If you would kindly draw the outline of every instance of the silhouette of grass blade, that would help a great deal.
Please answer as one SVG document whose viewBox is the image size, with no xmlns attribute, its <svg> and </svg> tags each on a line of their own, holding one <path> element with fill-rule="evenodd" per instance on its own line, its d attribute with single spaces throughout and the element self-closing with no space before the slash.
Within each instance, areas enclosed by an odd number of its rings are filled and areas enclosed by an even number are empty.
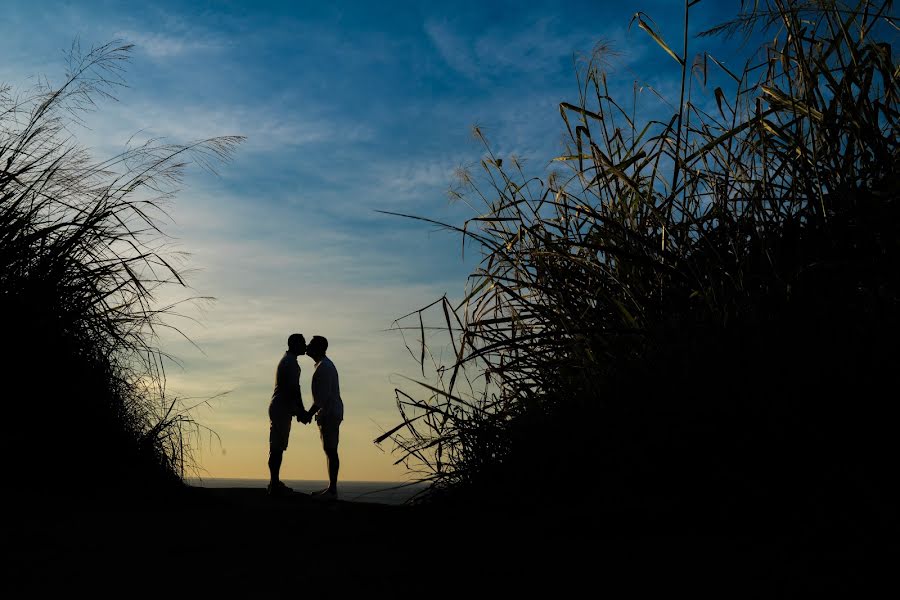
<svg viewBox="0 0 900 600">
<path fill-rule="evenodd" d="M 104 456 L 107 485 L 140 485 L 143 477 L 151 486 L 179 480 L 192 465 L 189 441 L 202 430 L 178 399 L 166 396 L 164 360 L 170 358 L 156 347 L 157 329 L 165 326 L 172 309 L 156 306 L 158 292 L 167 286 L 184 287 L 185 282 L 160 224 L 165 215 L 162 203 L 173 197 L 185 167 L 192 163 L 208 169 L 229 157 L 242 137 L 228 136 L 181 144 L 163 144 L 152 141 L 129 148 L 116 157 L 96 162 L 77 144 L 68 127 L 97 106 L 96 98 L 113 98 L 115 90 L 123 84 L 122 74 L 132 46 L 116 41 L 93 48 L 83 55 L 77 42 L 69 53 L 66 79 L 57 87 L 43 82 L 23 97 L 0 94 L 0 250 L 0 309 L 18 318 L 10 326 L 0 362 L 11 390 L 46 379 L 46 362 L 37 358 L 53 352 L 55 378 L 64 383 L 71 409 L 65 419 L 50 419 L 46 435 L 66 451 L 62 457 L 38 448 L 32 464 L 55 464 L 64 489 L 77 490 L 72 481 L 81 478 L 94 456 Z M 61 392 L 44 383 L 39 391 L 25 393 L 10 407 L 12 419 L 27 422 Z M 26 429 L 14 435 L 13 445 L 35 449 Z"/>
<path fill-rule="evenodd" d="M 682 81 L 670 115 L 637 109 L 610 97 L 601 63 L 593 57 L 578 72 L 580 102 L 558 104 L 565 143 L 547 176 L 530 177 L 493 152 L 483 133 L 482 176 L 466 173 L 466 193 L 485 204 L 463 227 L 446 226 L 482 252 L 458 304 L 417 310 L 415 324 L 400 319 L 398 329 L 416 326 L 423 337 L 430 313 L 449 336 L 432 342 L 431 382 L 417 402 L 407 395 L 400 410 L 404 425 L 383 436 L 422 470 L 440 493 L 497 497 L 498 511 L 521 502 L 534 510 L 554 498 L 539 492 L 550 478 L 566 483 L 591 474 L 608 483 L 609 494 L 599 501 L 614 514 L 647 515 L 660 510 L 659 489 L 674 490 L 664 498 L 673 514 L 703 520 L 722 518 L 734 525 L 749 512 L 779 520 L 787 513 L 815 528 L 808 513 L 779 503 L 791 495 L 844 523 L 888 521 L 886 474 L 893 436 L 883 424 L 894 421 L 893 408 L 875 399 L 898 357 L 894 340 L 900 329 L 900 256 L 897 245 L 900 156 L 900 83 L 890 41 L 896 36 L 890 2 L 843 4 L 765 0 L 744 4 L 738 17 L 708 31 L 709 35 L 763 35 L 767 41 L 739 72 L 704 52 L 702 68 L 688 70 L 688 15 L 700 5 L 686 1 L 682 55 L 675 52 L 643 12 L 631 20 L 679 64 L 672 73 Z M 864 499 L 850 491 L 862 486 L 875 491 Z M 720 509 L 703 512 L 711 497 Z"/>
</svg>

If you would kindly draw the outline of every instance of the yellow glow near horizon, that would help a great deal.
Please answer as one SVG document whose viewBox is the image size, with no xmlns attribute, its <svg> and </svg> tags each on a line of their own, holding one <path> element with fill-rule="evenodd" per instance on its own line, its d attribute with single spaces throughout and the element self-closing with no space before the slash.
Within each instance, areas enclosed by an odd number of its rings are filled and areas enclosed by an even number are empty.
<svg viewBox="0 0 900 600">
<path fill-rule="evenodd" d="M 226 392 L 193 410 L 194 420 L 216 434 L 205 433 L 192 445 L 200 477 L 268 479 L 268 406 L 273 388 L 276 365 L 283 355 L 289 333 L 324 334 L 330 342 L 328 354 L 338 369 L 346 416 L 340 431 L 341 481 L 403 481 L 414 478 L 398 460 L 390 440 L 377 447 L 372 441 L 401 422 L 395 402 L 396 373 L 414 372 L 415 365 L 398 334 L 385 331 L 395 317 L 432 301 L 441 292 L 421 286 L 387 290 L 329 283 L 315 284 L 316 276 L 295 272 L 290 280 L 298 282 L 284 288 L 279 295 L 259 296 L 232 288 L 232 281 L 251 279 L 255 274 L 229 262 L 226 271 L 240 274 L 231 279 L 219 272 L 222 256 L 214 247 L 208 257 L 200 255 L 197 261 L 211 266 L 201 275 L 204 280 L 194 286 L 210 291 L 221 300 L 198 316 L 198 321 L 180 324 L 185 334 L 202 349 L 202 353 L 179 336 L 167 335 L 160 346 L 184 362 L 184 369 L 170 368 L 167 374 L 167 394 L 191 399 L 187 405 Z M 326 462 L 315 423 L 306 426 L 294 420 L 288 449 L 284 454 L 281 479 L 327 479 Z M 301 386 L 305 405 L 311 404 L 310 383 L 314 365 L 310 357 L 300 356 Z M 296 260 L 299 265 L 316 264 L 299 253 Z"/>
<path fill-rule="evenodd" d="M 197 455 L 200 464 L 204 470 L 199 474 L 203 477 L 265 479 L 269 477 L 267 466 L 269 421 L 265 413 L 267 403 L 262 404 L 262 416 L 245 420 L 234 426 L 220 425 L 215 431 L 222 439 L 222 444 L 204 439 Z M 411 478 L 406 469 L 392 464 L 396 459 L 389 452 L 390 446 L 386 444 L 382 452 L 371 442 L 381 431 L 350 417 L 341 426 L 339 451 L 341 459 L 340 479 L 347 481 L 403 481 Z M 305 425 L 293 421 L 289 449 L 284 454 L 281 479 L 312 480 L 327 480 L 325 457 L 321 447 L 318 430 L 315 424 Z"/>
</svg>

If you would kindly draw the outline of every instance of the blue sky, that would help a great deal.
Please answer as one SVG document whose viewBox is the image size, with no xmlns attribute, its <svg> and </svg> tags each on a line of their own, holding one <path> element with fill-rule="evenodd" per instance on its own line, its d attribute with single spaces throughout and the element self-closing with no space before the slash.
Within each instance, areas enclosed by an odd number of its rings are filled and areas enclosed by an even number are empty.
<svg viewBox="0 0 900 600">
<path fill-rule="evenodd" d="M 267 404 L 275 367 L 290 332 L 325 335 L 331 342 L 330 353 L 340 372 L 348 418 L 342 430 L 342 477 L 353 480 L 399 480 L 405 472 L 370 441 L 398 421 L 392 391 L 400 373 L 415 375 L 415 365 L 397 334 L 384 332 L 395 319 L 445 294 L 459 299 L 476 255 L 461 261 L 459 239 L 428 226 L 378 214 L 377 210 L 404 212 L 457 223 L 474 214 L 467 206 L 447 201 L 455 168 L 477 163 L 483 151 L 470 135 L 472 124 L 482 125 L 499 156 L 519 155 L 538 176 L 562 147 L 559 101 L 578 101 L 572 55 L 586 55 L 597 41 L 608 38 L 621 52 L 612 88 L 630 96 L 635 79 L 667 93 L 677 86 L 673 61 L 629 21 L 637 9 L 647 12 L 671 41 L 680 38 L 683 4 L 676 2 L 479 2 L 313 2 L 17 2 L 3 8 L 0 81 L 26 88 L 36 75 L 60 82 L 64 68 L 63 53 L 77 37 L 84 48 L 118 38 L 136 45 L 118 102 L 103 102 L 76 133 L 100 158 L 118 152 L 133 134 L 181 142 L 218 135 L 239 134 L 248 138 L 217 176 L 193 169 L 170 211 L 178 249 L 189 252 L 193 293 L 218 299 L 177 323 L 204 352 L 168 335 L 163 346 L 184 364 L 169 370 L 169 392 L 200 397 L 230 391 L 196 416 L 220 435 L 221 444 L 204 442 L 199 457 L 207 476 L 266 478 Z M 283 467 L 283 478 L 323 479 L 325 465 L 313 429 L 296 429 Z M 693 11 L 694 32 L 723 19 L 720 3 L 705 2 Z M 307 401 L 312 362 L 301 358 Z"/>
</svg>

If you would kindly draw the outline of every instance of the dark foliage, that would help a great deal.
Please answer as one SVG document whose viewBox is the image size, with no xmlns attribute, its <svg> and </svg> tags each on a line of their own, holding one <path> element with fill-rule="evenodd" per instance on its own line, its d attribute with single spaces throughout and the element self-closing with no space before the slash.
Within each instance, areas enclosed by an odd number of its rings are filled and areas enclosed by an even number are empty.
<svg viewBox="0 0 900 600">
<path fill-rule="evenodd" d="M 735 21 L 713 32 L 765 33 L 766 44 L 741 69 L 730 69 L 705 52 L 690 62 L 686 33 L 683 52 L 673 51 L 641 13 L 634 20 L 676 61 L 683 84 L 675 115 L 642 121 L 612 100 L 599 56 L 582 71 L 580 103 L 559 105 L 572 145 L 558 161 L 572 168 L 542 180 L 525 178 L 515 161 L 489 154 L 482 162 L 489 189 L 471 179 L 469 193 L 483 198 L 487 210 L 457 230 L 485 256 L 461 305 L 441 304 L 455 359 L 436 366 L 437 380 L 424 400 L 397 391 L 403 422 L 391 435 L 404 459 L 414 461 L 434 483 L 431 499 L 487 502 L 499 510 L 553 506 L 585 508 L 612 524 L 707 531 L 792 527 L 872 531 L 897 526 L 894 478 L 898 314 L 900 309 L 900 226 L 897 68 L 890 40 L 896 31 L 888 3 L 773 2 L 751 3 Z M 685 4 L 685 30 L 693 6 Z"/>
</svg>

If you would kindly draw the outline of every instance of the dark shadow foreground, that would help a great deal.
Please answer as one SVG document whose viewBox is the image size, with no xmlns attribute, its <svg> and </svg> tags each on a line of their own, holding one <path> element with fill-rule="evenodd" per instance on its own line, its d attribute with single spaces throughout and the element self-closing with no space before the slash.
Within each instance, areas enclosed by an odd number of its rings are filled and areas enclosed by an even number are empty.
<svg viewBox="0 0 900 600">
<path fill-rule="evenodd" d="M 802 591 L 859 592 L 872 582 L 888 560 L 863 543 L 831 538 L 806 538 L 788 530 L 774 535 L 676 535 L 646 530 L 637 532 L 618 527 L 606 515 L 554 508 L 528 513 L 509 511 L 502 517 L 473 507 L 453 509 L 319 501 L 302 494 L 271 500 L 262 489 L 190 489 L 153 505 L 134 498 L 111 497 L 90 507 L 73 508 L 48 499 L 12 523 L 6 545 L 11 552 L 12 589 L 35 589 L 35 582 L 64 581 L 70 590 L 116 590 L 125 582 L 150 593 L 195 590 L 277 589 L 300 594 L 330 590 L 340 593 L 399 593 L 407 589 L 440 596 L 449 593 L 583 594 L 624 593 L 630 597 L 683 590 L 703 595 L 787 597 Z M 409 540 L 420 540 L 420 545 L 411 548 Z"/>
</svg>

